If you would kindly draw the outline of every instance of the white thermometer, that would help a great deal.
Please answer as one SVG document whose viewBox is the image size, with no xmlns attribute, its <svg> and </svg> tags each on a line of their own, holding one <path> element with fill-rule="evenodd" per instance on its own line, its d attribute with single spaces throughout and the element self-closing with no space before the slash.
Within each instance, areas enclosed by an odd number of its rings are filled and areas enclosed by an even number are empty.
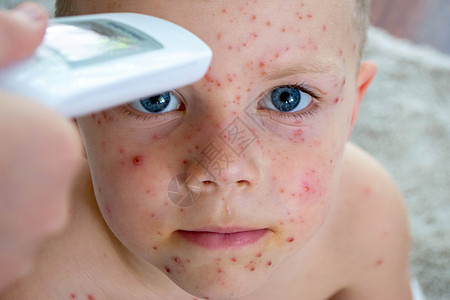
<svg viewBox="0 0 450 300">
<path fill-rule="evenodd" d="M 167 21 L 146 15 L 127 13 L 103 14 L 79 16 L 51 19 L 44 40 L 33 56 L 25 60 L 0 69 L 0 88 L 44 103 L 68 117 L 74 117 L 102 110 L 169 91 L 197 81 L 206 73 L 212 57 L 212 53 L 209 47 L 195 35 L 183 28 Z"/>
</svg>

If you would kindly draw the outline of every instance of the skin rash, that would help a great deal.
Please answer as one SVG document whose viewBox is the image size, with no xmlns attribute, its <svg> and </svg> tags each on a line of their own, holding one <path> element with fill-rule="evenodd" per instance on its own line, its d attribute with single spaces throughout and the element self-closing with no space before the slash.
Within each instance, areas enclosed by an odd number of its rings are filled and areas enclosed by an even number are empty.
<svg viewBox="0 0 450 300">
<path fill-rule="evenodd" d="M 204 1 L 200 4 L 180 1 L 135 1 L 126 5 L 127 10 L 154 15 L 170 20 L 194 32 L 212 48 L 215 57 L 203 80 L 174 92 L 173 96 L 181 102 L 178 108 L 158 115 L 140 112 L 127 105 L 78 119 L 91 169 L 97 202 L 107 224 L 118 240 L 131 265 L 139 265 L 140 275 L 144 280 L 156 274 L 153 266 L 190 294 L 204 298 L 231 298 L 246 295 L 263 285 L 276 270 L 312 240 L 324 223 L 337 191 L 344 147 L 355 118 L 355 103 L 357 52 L 354 42 L 356 35 L 351 28 L 351 21 L 344 22 L 341 16 L 351 9 L 349 0 L 339 5 L 314 1 L 250 1 L 228 2 Z M 196 181 L 191 183 L 201 188 L 201 197 L 195 205 L 181 208 L 173 204 L 167 197 L 167 186 L 174 176 L 183 173 L 193 174 Z M 268 109 L 267 103 L 273 89 L 283 86 L 302 86 L 302 99 L 311 99 L 311 103 L 302 111 L 286 113 Z M 218 228 L 224 231 L 219 236 L 232 246 L 210 249 L 183 238 L 183 231 L 214 231 Z M 124 1 L 80 1 L 85 13 L 121 10 Z M 264 234 L 248 245 L 240 246 L 232 238 L 232 231 L 264 230 Z M 205 154 L 212 144 L 227 167 L 205 166 Z M 201 14 L 202 18 L 193 18 L 189 16 Z"/>
</svg>

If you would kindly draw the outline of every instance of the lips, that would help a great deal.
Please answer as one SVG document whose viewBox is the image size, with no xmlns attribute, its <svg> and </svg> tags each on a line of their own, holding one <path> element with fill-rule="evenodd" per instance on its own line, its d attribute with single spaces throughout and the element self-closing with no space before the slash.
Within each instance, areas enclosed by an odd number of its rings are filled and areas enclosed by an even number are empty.
<svg viewBox="0 0 450 300">
<path fill-rule="evenodd" d="M 177 231 L 180 237 L 189 242 L 198 246 L 212 250 L 223 249 L 236 249 L 245 247 L 254 244 L 264 237 L 268 233 L 269 229 L 257 229 L 239 228 L 233 227 L 235 228 L 210 228 L 192 231 L 179 230 Z"/>
</svg>

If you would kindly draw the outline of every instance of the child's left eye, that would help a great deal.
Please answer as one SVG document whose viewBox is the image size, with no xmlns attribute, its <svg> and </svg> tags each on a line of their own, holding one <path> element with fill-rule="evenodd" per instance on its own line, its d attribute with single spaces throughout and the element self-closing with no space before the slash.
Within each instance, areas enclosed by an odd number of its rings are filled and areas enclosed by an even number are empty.
<svg viewBox="0 0 450 300">
<path fill-rule="evenodd" d="M 264 108 L 276 111 L 283 112 L 297 112 L 303 110 L 309 106 L 313 101 L 313 97 L 309 94 L 302 91 L 300 87 L 296 86 L 282 86 L 272 90 L 272 91 L 263 96 L 263 97 L 260 101 L 260 106 Z"/>
<path fill-rule="evenodd" d="M 139 112 L 146 113 L 155 114 L 159 114 L 176 110 L 183 106 L 183 102 L 179 99 L 171 92 L 167 92 L 162 94 L 150 97 L 143 98 L 139 100 L 130 103 L 129 105 Z"/>
</svg>

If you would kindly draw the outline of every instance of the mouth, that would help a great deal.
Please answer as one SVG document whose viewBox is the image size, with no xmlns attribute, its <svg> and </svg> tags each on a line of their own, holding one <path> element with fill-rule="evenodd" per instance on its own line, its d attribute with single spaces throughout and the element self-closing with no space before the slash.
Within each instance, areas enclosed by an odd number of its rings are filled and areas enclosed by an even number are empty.
<svg viewBox="0 0 450 300">
<path fill-rule="evenodd" d="M 212 250 L 223 249 L 237 249 L 249 246 L 256 243 L 269 233 L 269 229 L 255 229 L 231 227 L 230 228 L 214 227 L 191 231 L 179 230 L 177 232 L 181 238 L 195 245 Z"/>
</svg>

